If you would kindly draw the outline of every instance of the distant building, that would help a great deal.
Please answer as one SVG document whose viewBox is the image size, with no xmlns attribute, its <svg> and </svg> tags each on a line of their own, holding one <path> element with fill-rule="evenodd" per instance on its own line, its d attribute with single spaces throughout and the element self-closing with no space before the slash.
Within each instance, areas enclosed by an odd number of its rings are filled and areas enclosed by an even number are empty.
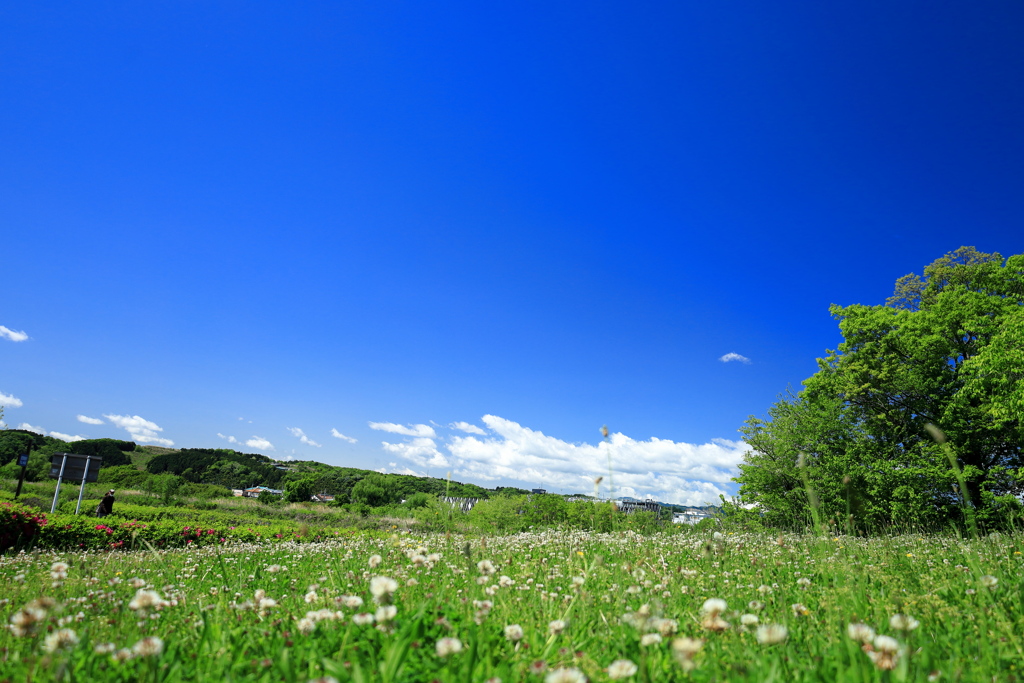
<svg viewBox="0 0 1024 683">
<path fill-rule="evenodd" d="M 328 503 L 334 501 L 335 496 L 328 494 L 322 493 L 324 494 L 313 494 L 310 499 L 314 502 Z"/>
<path fill-rule="evenodd" d="M 662 506 L 658 502 L 652 501 L 620 500 L 615 503 L 620 512 L 628 513 L 644 511 L 659 514 Z"/>
<path fill-rule="evenodd" d="M 712 516 L 708 511 L 695 508 L 690 508 L 680 512 L 673 513 L 673 523 L 678 524 L 696 524 L 702 520 L 711 518 Z"/>
<path fill-rule="evenodd" d="M 242 496 L 247 497 L 258 498 L 262 493 L 266 493 L 274 495 L 282 495 L 285 491 L 262 486 L 255 486 L 244 490 Z"/>
<path fill-rule="evenodd" d="M 542 495 L 547 493 L 548 492 L 544 489 L 539 488 L 535 488 L 530 491 L 534 494 Z"/>
<path fill-rule="evenodd" d="M 439 500 L 448 504 L 454 508 L 464 513 L 468 513 L 481 499 L 476 497 L 462 497 L 442 496 Z"/>
</svg>

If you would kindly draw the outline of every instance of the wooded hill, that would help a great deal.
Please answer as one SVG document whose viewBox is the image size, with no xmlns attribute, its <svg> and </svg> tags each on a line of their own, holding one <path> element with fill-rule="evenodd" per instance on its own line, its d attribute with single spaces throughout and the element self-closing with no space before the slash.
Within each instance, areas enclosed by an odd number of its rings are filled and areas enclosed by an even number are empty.
<svg viewBox="0 0 1024 683">
<path fill-rule="evenodd" d="M 205 485 L 225 490 L 263 486 L 284 490 L 291 501 L 308 500 L 315 492 L 331 495 L 341 502 L 349 502 L 356 487 L 361 486 L 363 498 L 387 504 L 409 498 L 416 493 L 484 498 L 496 495 L 525 494 L 526 490 L 507 487 L 488 489 L 472 484 L 435 478 L 398 474 L 383 475 L 371 470 L 334 466 L 314 461 L 277 461 L 265 455 L 239 452 L 229 449 L 190 448 L 177 450 L 139 445 L 133 442 L 110 439 L 98 439 L 70 442 L 24 430 L 9 429 L 0 431 L 0 479 L 15 479 L 21 472 L 15 461 L 20 453 L 30 452 L 30 459 L 26 474 L 28 481 L 39 481 L 48 478 L 50 457 L 55 453 L 66 452 L 103 456 L 102 480 L 113 486 L 148 489 L 153 488 L 150 478 L 175 479 L 195 485 Z"/>
</svg>

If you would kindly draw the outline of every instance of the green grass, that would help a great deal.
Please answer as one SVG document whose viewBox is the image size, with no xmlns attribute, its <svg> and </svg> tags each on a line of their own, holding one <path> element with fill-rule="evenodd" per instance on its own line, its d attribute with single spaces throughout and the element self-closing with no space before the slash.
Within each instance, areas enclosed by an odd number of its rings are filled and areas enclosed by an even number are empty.
<svg viewBox="0 0 1024 683">
<path fill-rule="evenodd" d="M 326 675 L 340 681 L 542 681 L 558 668 L 577 670 L 591 681 L 609 680 L 608 666 L 620 659 L 636 664 L 635 681 L 1011 681 L 1024 661 L 1024 542 L 1014 534 L 969 541 L 951 537 L 909 535 L 874 539 L 735 534 L 714 538 L 703 532 L 649 535 L 551 531 L 511 536 L 468 539 L 459 536 L 367 533 L 343 540 L 312 544 L 253 545 L 127 553 L 34 553 L 0 558 L 1 610 L 5 624 L 30 601 L 48 597 L 54 601 L 31 636 L 0 631 L 0 680 L 176 681 L 180 680 L 309 681 Z M 893 670 L 881 670 L 846 632 L 850 623 L 862 623 L 899 641 Z M 357 624 L 379 608 L 369 590 L 373 576 L 393 577 L 395 618 L 382 624 Z M 754 626 L 742 626 L 743 614 L 787 628 L 787 639 L 775 645 L 759 644 Z M 708 598 L 724 599 L 727 628 L 715 632 L 701 607 Z M 172 604 L 135 611 L 131 603 L 139 590 L 152 589 Z M 161 639 L 162 655 L 126 655 L 147 636 Z M 46 651 L 61 628 L 74 630 L 77 643 L 65 650 Z M 673 643 L 682 637 L 703 641 L 689 660 L 674 653 Z M 902 631 L 889 625 L 897 613 L 920 622 L 915 630 Z M 440 657 L 436 647 L 443 638 L 457 638 L 462 650 Z M 50 567 L 56 562 L 68 563 L 67 578 L 53 579 Z M 503 630 L 512 624 L 522 627 L 522 641 L 507 640 Z M 648 632 L 663 635 L 659 643 L 640 645 Z M 276 603 L 259 610 L 257 591 Z M 477 567 L 484 559 L 496 567 L 493 576 Z M 550 622 L 565 621 L 565 630 L 553 635 Z M 95 651 L 110 642 L 115 654 Z"/>
</svg>

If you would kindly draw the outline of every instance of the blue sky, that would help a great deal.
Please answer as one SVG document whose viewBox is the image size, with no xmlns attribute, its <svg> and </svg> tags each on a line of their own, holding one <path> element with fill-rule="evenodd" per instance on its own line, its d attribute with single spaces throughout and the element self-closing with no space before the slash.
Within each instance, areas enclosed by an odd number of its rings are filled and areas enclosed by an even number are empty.
<svg viewBox="0 0 1024 683">
<path fill-rule="evenodd" d="M 740 425 L 815 370 L 815 359 L 840 341 L 828 304 L 883 303 L 897 278 L 964 244 L 1007 255 L 1024 251 L 1024 7 L 1018 2 L 725 2 L 712 3 L 202 2 L 9 4 L 0 10 L 0 213 L 4 270 L 0 314 L 0 393 L 8 423 L 71 436 L 122 437 L 183 447 L 235 446 L 244 451 L 475 481 L 585 492 L 612 461 L 617 492 L 701 504 L 733 489 Z M 599 446 L 602 423 L 613 431 L 609 444 Z"/>
</svg>

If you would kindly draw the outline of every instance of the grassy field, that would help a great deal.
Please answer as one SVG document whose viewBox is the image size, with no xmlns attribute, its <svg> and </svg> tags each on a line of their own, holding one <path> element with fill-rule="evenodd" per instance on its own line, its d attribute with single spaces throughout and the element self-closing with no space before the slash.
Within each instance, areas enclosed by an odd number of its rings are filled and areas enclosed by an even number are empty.
<svg viewBox="0 0 1024 683">
<path fill-rule="evenodd" d="M 145 552 L 30 553 L 0 558 L 1 612 L 8 628 L 0 634 L 0 681 L 168 681 L 191 680 L 262 681 L 600 681 L 617 679 L 641 681 L 1014 681 L 1024 660 L 1024 539 L 1012 534 L 974 540 L 912 535 L 870 539 L 696 532 L 642 536 L 629 532 L 606 534 L 560 531 L 472 539 L 396 532 L 367 532 L 339 541 L 227 546 Z"/>
</svg>

